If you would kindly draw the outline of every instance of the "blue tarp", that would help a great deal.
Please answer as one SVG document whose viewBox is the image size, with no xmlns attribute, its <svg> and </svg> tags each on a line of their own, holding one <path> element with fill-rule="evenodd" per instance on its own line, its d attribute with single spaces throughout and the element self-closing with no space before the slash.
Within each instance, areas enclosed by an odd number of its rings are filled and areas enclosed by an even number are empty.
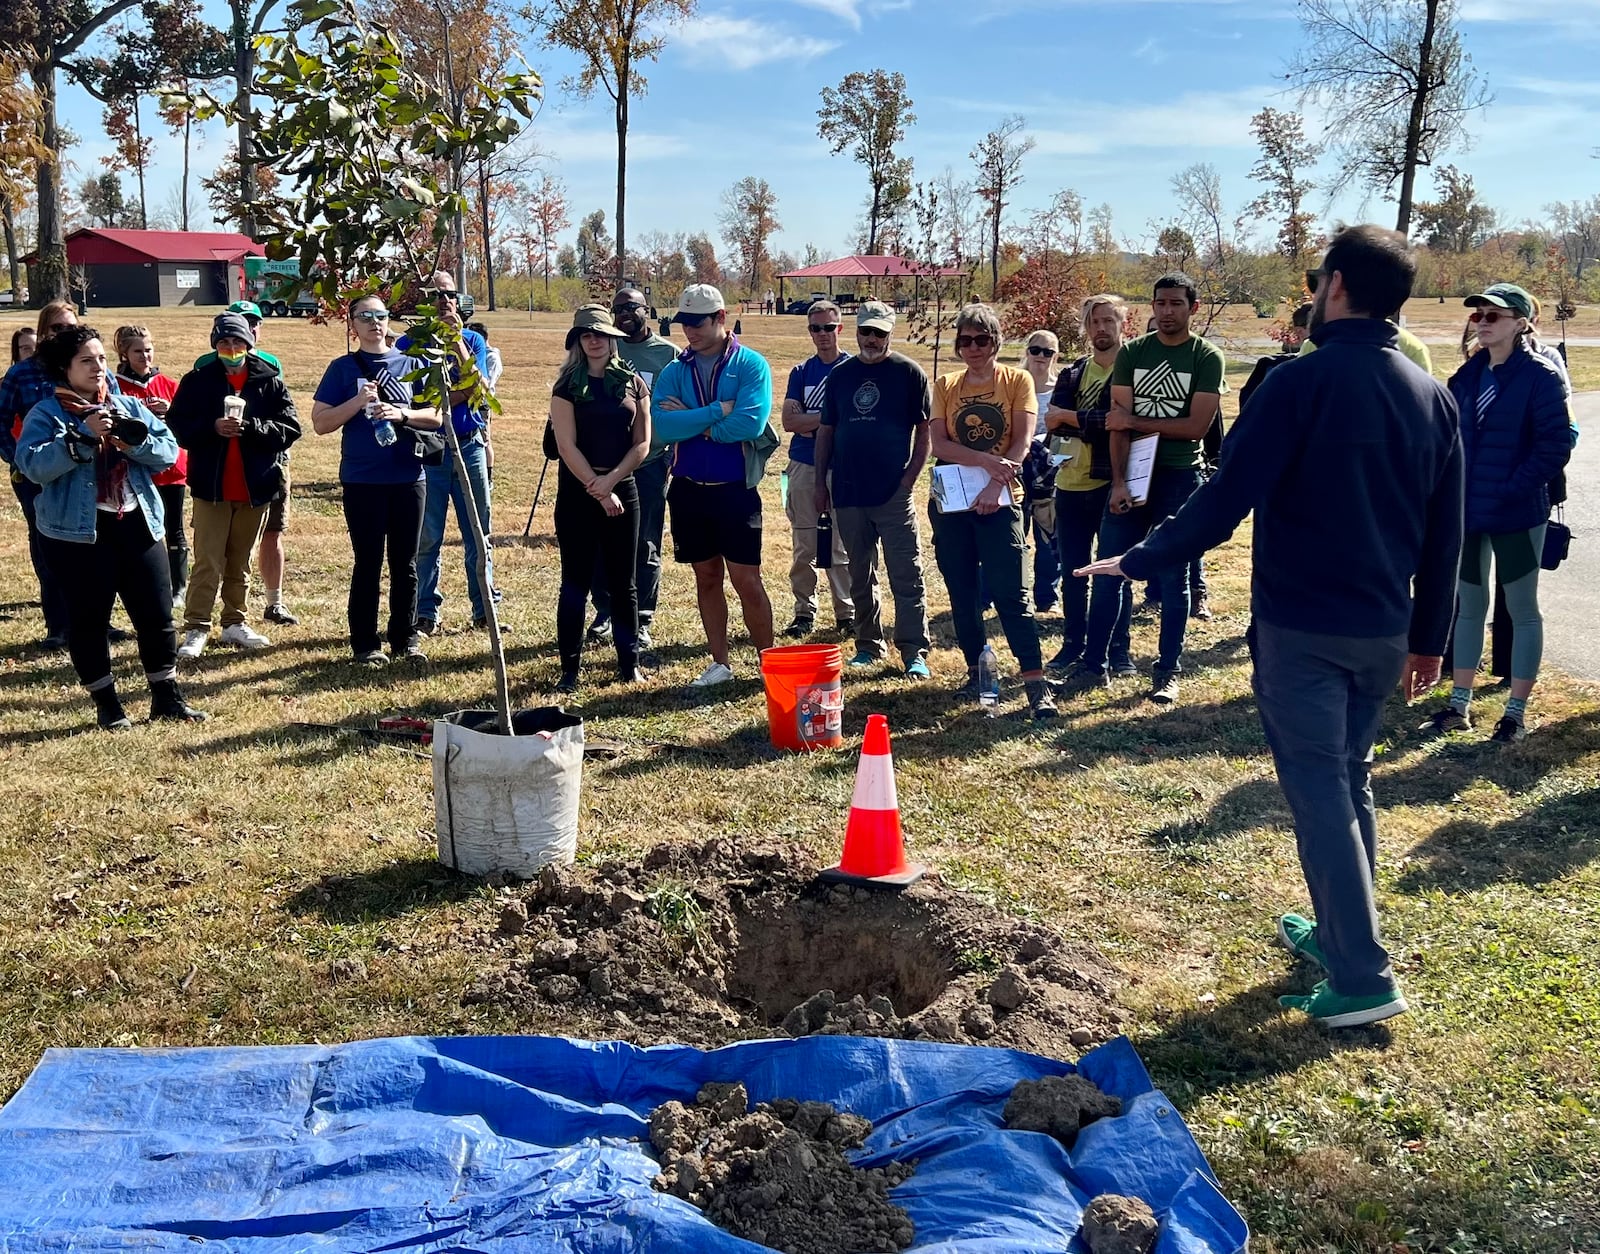
<svg viewBox="0 0 1600 1254">
<path fill-rule="evenodd" d="M 850 1037 L 748 1042 L 710 1051 L 538 1037 L 390 1038 L 336 1046 L 50 1051 L 0 1116 L 0 1249 L 192 1251 L 209 1242 L 248 1254 L 312 1251 L 482 1252 L 563 1251 L 578 1254 L 750 1254 L 763 1248 L 724 1233 L 687 1203 L 651 1190 L 657 1164 L 648 1146 L 648 1113 L 667 1099 L 690 1101 L 704 1082 L 742 1080 L 754 1102 L 784 1097 L 825 1101 L 872 1119 L 875 1129 L 855 1160 L 866 1166 L 916 1158 L 917 1173 L 890 1194 L 915 1220 L 917 1250 L 996 1254 L 1085 1249 L 1074 1237 L 1089 1198 L 1107 1190 L 1143 1197 L 1164 1221 L 1157 1254 L 1230 1254 L 1246 1245 L 1246 1224 L 1218 1192 L 1196 1143 L 1124 1039 L 1087 1053 L 1077 1070 L 1124 1101 L 1123 1116 L 1087 1127 L 1071 1152 L 1049 1136 L 1004 1130 L 1001 1111 L 1016 1081 L 1072 1072 L 1069 1064 L 1008 1050 Z"/>
</svg>

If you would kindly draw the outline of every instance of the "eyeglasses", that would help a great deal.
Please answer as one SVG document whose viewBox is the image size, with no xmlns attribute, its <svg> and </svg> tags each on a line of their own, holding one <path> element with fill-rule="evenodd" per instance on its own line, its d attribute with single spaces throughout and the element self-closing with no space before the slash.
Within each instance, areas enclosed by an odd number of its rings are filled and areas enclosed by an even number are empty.
<svg viewBox="0 0 1600 1254">
<path fill-rule="evenodd" d="M 828 324 L 824 325 L 809 325 L 808 329 L 810 333 L 815 334 L 837 333 L 840 329 L 841 324 Z"/>
<path fill-rule="evenodd" d="M 369 309 L 357 312 L 353 316 L 356 321 L 362 321 L 370 323 L 375 323 L 387 320 L 390 316 L 388 310 L 373 310 Z"/>
<path fill-rule="evenodd" d="M 968 336 L 958 335 L 955 341 L 955 345 L 958 350 L 970 347 L 985 349 L 992 347 L 995 342 L 994 338 L 986 333 Z"/>
<path fill-rule="evenodd" d="M 641 311 L 648 307 L 642 302 L 627 302 L 614 304 L 612 308 L 613 313 L 621 313 Z"/>
<path fill-rule="evenodd" d="M 437 289 L 430 294 L 436 302 L 445 301 L 455 303 L 459 303 L 459 293 L 453 290 Z"/>
<path fill-rule="evenodd" d="M 1030 356 L 1052 357 L 1056 355 L 1056 350 L 1051 349 L 1046 346 L 1040 345 L 1033 345 L 1028 347 L 1027 351 Z"/>
<path fill-rule="evenodd" d="M 1469 316 L 1469 322 L 1476 324 L 1492 325 L 1502 319 L 1511 316 L 1493 309 L 1476 309 Z"/>
<path fill-rule="evenodd" d="M 46 333 L 57 333 L 72 329 L 78 324 L 75 323 L 54 323 L 46 327 Z"/>
<path fill-rule="evenodd" d="M 1322 268 L 1306 270 L 1304 276 L 1307 290 L 1314 295 L 1325 272 Z"/>
<path fill-rule="evenodd" d="M 707 321 L 715 318 L 715 313 L 709 314 L 698 314 L 678 313 L 675 320 L 686 327 L 699 327 Z"/>
<path fill-rule="evenodd" d="M 890 333 L 889 331 L 876 328 L 869 328 L 863 327 L 858 329 L 858 335 L 862 335 L 876 339 L 887 339 Z"/>
</svg>

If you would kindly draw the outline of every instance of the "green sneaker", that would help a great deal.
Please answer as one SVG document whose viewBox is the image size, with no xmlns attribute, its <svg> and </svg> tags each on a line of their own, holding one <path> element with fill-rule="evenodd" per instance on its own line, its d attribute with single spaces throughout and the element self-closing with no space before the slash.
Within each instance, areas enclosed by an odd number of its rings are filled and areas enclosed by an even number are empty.
<svg viewBox="0 0 1600 1254">
<path fill-rule="evenodd" d="M 1313 921 L 1294 913 L 1286 913 L 1277 920 L 1276 927 L 1279 940 L 1293 955 L 1307 959 L 1325 970 L 1328 966 L 1317 939 L 1317 926 Z"/>
<path fill-rule="evenodd" d="M 847 666 L 859 669 L 878 666 L 883 659 L 873 653 L 864 650 L 860 650 L 848 660 Z"/>
<path fill-rule="evenodd" d="M 1320 1025 L 1327 1028 L 1357 1027 L 1382 1021 L 1406 1012 L 1409 1008 L 1398 987 L 1383 993 L 1361 997 L 1345 997 L 1334 992 L 1326 980 L 1317 984 L 1309 996 L 1283 996 L 1278 999 L 1280 1007 L 1305 1012 Z"/>
</svg>

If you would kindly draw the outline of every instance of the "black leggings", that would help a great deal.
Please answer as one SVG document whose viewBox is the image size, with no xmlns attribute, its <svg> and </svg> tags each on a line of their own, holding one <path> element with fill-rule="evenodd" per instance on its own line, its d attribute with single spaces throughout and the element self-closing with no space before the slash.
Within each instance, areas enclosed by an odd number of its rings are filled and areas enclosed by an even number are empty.
<svg viewBox="0 0 1600 1254">
<path fill-rule="evenodd" d="M 623 505 L 623 514 L 609 518 L 601 506 L 563 465 L 560 472 L 554 518 L 561 563 L 561 579 L 557 613 L 558 648 L 564 673 L 577 671 L 582 651 L 585 609 L 598 562 L 603 566 L 613 622 L 613 639 L 620 668 L 631 671 L 638 662 L 638 623 L 636 563 L 639 528 L 639 498 L 634 479 L 630 476 L 617 485 L 614 492 Z"/>
<path fill-rule="evenodd" d="M 164 542 L 154 538 L 141 509 L 133 508 L 122 515 L 96 510 L 96 537 L 93 543 L 71 542 L 41 536 L 52 575 L 64 590 L 68 614 L 67 634 L 70 657 L 80 682 L 92 690 L 105 686 L 113 679 L 107 633 L 115 600 L 119 595 L 135 630 L 141 662 L 148 680 L 158 681 L 175 677 L 176 635 L 172 618 L 172 594 Z"/>
<path fill-rule="evenodd" d="M 175 595 L 188 584 L 189 549 L 184 521 L 184 509 L 186 494 L 186 484 L 157 484 L 157 489 L 164 508 L 165 520 L 165 542 L 169 565 L 170 583 Z"/>
<path fill-rule="evenodd" d="M 12 475 L 12 486 L 23 512 L 27 524 L 30 556 L 40 588 L 42 608 L 47 636 L 65 636 L 68 630 L 68 614 L 66 593 L 52 573 L 46 551 L 47 538 L 37 529 L 35 504 L 43 489 L 30 480 Z"/>
<path fill-rule="evenodd" d="M 424 510 L 425 484 L 421 479 L 408 484 L 343 484 L 343 505 L 354 556 L 347 610 L 352 650 L 359 654 L 379 649 L 378 613 L 386 549 L 390 583 L 388 637 L 392 651 L 402 653 L 416 642 L 415 619 L 417 596 L 417 556 Z"/>
</svg>

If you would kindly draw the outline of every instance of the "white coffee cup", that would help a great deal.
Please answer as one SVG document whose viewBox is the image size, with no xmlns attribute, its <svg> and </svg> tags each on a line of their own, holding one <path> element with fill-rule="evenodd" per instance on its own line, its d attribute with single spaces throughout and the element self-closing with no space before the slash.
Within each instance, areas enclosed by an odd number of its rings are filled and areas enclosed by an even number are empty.
<svg viewBox="0 0 1600 1254">
<path fill-rule="evenodd" d="M 232 420 L 242 420 L 245 408 L 245 403 L 241 397 L 236 395 L 226 397 L 223 402 L 224 418 Z"/>
</svg>

